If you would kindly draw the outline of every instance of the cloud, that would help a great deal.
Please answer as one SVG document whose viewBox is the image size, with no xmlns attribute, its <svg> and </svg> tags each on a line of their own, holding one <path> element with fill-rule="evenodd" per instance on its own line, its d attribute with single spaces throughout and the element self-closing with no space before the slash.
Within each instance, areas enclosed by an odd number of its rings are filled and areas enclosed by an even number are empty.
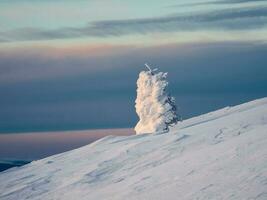
<svg viewBox="0 0 267 200">
<path fill-rule="evenodd" d="M 147 62 L 163 71 L 169 72 L 170 92 L 177 97 L 177 103 L 184 111 L 183 118 L 215 109 L 217 105 L 225 106 L 233 102 L 229 99 L 236 97 L 236 103 L 241 100 L 235 96 L 239 94 L 243 94 L 242 98 L 247 100 L 258 97 L 262 94 L 267 95 L 267 71 L 266 64 L 267 44 L 249 42 L 245 43 L 229 42 L 222 43 L 201 43 L 157 46 L 134 49 L 130 47 L 116 54 L 108 54 L 102 57 L 96 56 L 81 56 L 69 53 L 65 56 L 55 58 L 41 52 L 26 54 L 31 49 L 25 49 L 20 52 L 6 54 L 0 53 L 0 132 L 24 130 L 24 131 L 43 130 L 78 129 L 94 128 L 127 127 L 133 126 L 137 121 L 134 106 L 134 101 L 136 97 L 136 80 L 140 71 L 144 69 L 143 64 Z M 216 105 L 211 96 L 220 94 L 216 101 L 222 102 Z M 52 51 L 48 47 L 47 51 Z M 198 101 L 201 97 L 203 101 Z"/>
<path fill-rule="evenodd" d="M 0 48 L 0 84 L 11 83 L 17 83 L 31 81 L 35 80 L 39 81 L 44 80 L 56 80 L 62 77 L 72 77 L 90 73 L 92 75 L 106 71 L 112 70 L 114 68 L 120 68 L 123 66 L 118 61 L 118 57 L 127 55 L 136 50 L 136 47 L 127 45 L 83 45 L 68 47 L 56 47 L 36 46 L 9 48 Z M 110 60 L 113 60 L 113 65 L 109 65 Z"/>
<path fill-rule="evenodd" d="M 231 4 L 246 3 L 251 3 L 260 2 L 264 2 L 267 0 L 221 0 L 217 1 L 210 1 L 211 3 L 218 4 Z"/>
<path fill-rule="evenodd" d="M 194 6 L 199 6 L 208 5 L 212 5 L 229 4 L 227 5 L 235 4 L 252 3 L 262 2 L 266 2 L 267 0 L 218 0 L 216 1 L 210 1 L 196 2 L 186 3 L 173 6 L 168 6 L 171 7 L 178 7 L 183 6 L 181 7 Z"/>
<path fill-rule="evenodd" d="M 88 37 L 106 38 L 107 37 L 117 37 L 136 34 L 141 35 L 152 33 L 178 32 L 187 31 L 210 30 L 215 30 L 219 29 L 228 30 L 244 30 L 264 28 L 267 23 L 267 7 L 246 7 L 244 8 L 233 8 L 223 9 L 216 11 L 208 11 L 200 13 L 180 15 L 181 14 L 150 18 L 135 19 L 98 21 L 87 25 L 83 27 L 67 27 L 50 30 L 38 28 L 26 28 L 5 32 L 0 32 L 0 37 L 10 41 L 50 40 L 57 39 L 77 38 Z"/>
<path fill-rule="evenodd" d="M 195 30 L 219 28 L 228 29 L 249 29 L 263 26 L 263 25 L 267 24 L 266 18 L 267 16 L 267 7 L 258 7 L 254 8 L 249 8 L 227 9 L 219 11 L 211 11 L 199 14 L 189 15 L 175 15 L 163 17 L 156 18 L 152 18 L 128 20 L 121 20 L 105 21 L 97 22 L 87 31 L 94 30 L 103 30 L 103 36 L 108 35 L 121 35 L 133 33 L 138 33 L 143 34 L 151 32 L 162 31 L 160 32 Z M 255 23 L 250 24 L 249 21 L 255 19 Z"/>
</svg>

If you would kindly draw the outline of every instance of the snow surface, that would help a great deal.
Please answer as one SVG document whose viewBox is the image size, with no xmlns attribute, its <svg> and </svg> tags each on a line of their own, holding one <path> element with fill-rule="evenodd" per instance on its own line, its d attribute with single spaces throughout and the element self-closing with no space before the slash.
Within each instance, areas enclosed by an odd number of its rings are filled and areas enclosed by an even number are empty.
<svg viewBox="0 0 267 200">
<path fill-rule="evenodd" d="M 178 119 L 176 112 L 176 108 L 174 98 L 167 93 L 167 89 L 168 83 L 166 79 L 167 77 L 167 73 L 159 72 L 155 71 L 158 69 L 152 71 L 147 64 L 146 66 L 149 68 L 149 71 L 141 71 L 138 78 L 137 83 L 137 97 L 135 102 L 136 112 L 140 120 L 135 127 L 136 134 L 157 133 L 161 133 L 169 131 L 169 126 L 177 123 Z"/>
<path fill-rule="evenodd" d="M 151 134 L 128 136 L 108 136 L 84 147 L 36 161 L 22 167 L 10 169 L 0 174 L 0 200 L 48 199 L 111 200 L 141 200 L 145 199 L 152 200 L 163 200 L 224 199 L 230 200 L 235 199 L 244 200 L 248 199 L 267 200 L 267 97 L 234 107 L 229 107 L 213 112 L 186 120 L 171 129 L 169 133 L 159 135 Z"/>
</svg>

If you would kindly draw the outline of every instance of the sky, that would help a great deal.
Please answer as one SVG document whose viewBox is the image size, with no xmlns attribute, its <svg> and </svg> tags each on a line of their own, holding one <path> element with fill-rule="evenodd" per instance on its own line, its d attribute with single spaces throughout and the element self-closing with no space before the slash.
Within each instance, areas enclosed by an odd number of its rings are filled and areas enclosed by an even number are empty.
<svg viewBox="0 0 267 200">
<path fill-rule="evenodd" d="M 258 98 L 267 96 L 267 1 L 263 0 L 152 0 L 121 1 L 117 0 L 56 0 L 0 0 L 0 133 L 51 131 L 134 127 L 138 119 L 135 113 L 134 102 L 136 95 L 136 82 L 139 72 L 144 69 L 144 63 L 148 63 L 152 66 L 169 73 L 169 89 L 175 98 L 181 115 L 184 119 L 230 105 L 238 104 Z"/>
</svg>

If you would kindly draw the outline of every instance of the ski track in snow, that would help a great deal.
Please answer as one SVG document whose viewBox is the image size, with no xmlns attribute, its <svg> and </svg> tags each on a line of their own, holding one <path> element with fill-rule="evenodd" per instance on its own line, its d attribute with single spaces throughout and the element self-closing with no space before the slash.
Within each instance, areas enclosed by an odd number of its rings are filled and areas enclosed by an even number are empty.
<svg viewBox="0 0 267 200">
<path fill-rule="evenodd" d="M 108 136 L 84 147 L 36 161 L 21 167 L 10 169 L 0 173 L 0 200 L 21 200 L 28 199 L 41 200 L 71 199 L 102 200 L 148 199 L 159 200 L 163 199 L 172 200 L 213 199 L 267 200 L 267 98 L 264 98 L 234 107 L 229 107 L 203 115 L 186 120 L 171 128 L 169 133 L 158 135 L 150 134 L 131 136 Z"/>
</svg>

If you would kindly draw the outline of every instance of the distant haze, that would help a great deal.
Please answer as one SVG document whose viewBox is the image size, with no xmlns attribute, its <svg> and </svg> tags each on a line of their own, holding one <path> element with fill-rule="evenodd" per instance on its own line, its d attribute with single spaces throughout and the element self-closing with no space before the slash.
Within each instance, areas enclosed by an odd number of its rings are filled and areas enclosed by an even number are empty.
<svg viewBox="0 0 267 200">
<path fill-rule="evenodd" d="M 15 134 L 0 134 L 0 158 L 17 159 L 31 160 L 43 158 L 52 155 L 70 150 L 89 144 L 101 138 L 109 135 L 120 136 L 125 136 L 134 134 L 133 129 L 112 129 L 108 130 L 95 130 L 87 131 L 57 132 L 37 133 Z"/>
</svg>

